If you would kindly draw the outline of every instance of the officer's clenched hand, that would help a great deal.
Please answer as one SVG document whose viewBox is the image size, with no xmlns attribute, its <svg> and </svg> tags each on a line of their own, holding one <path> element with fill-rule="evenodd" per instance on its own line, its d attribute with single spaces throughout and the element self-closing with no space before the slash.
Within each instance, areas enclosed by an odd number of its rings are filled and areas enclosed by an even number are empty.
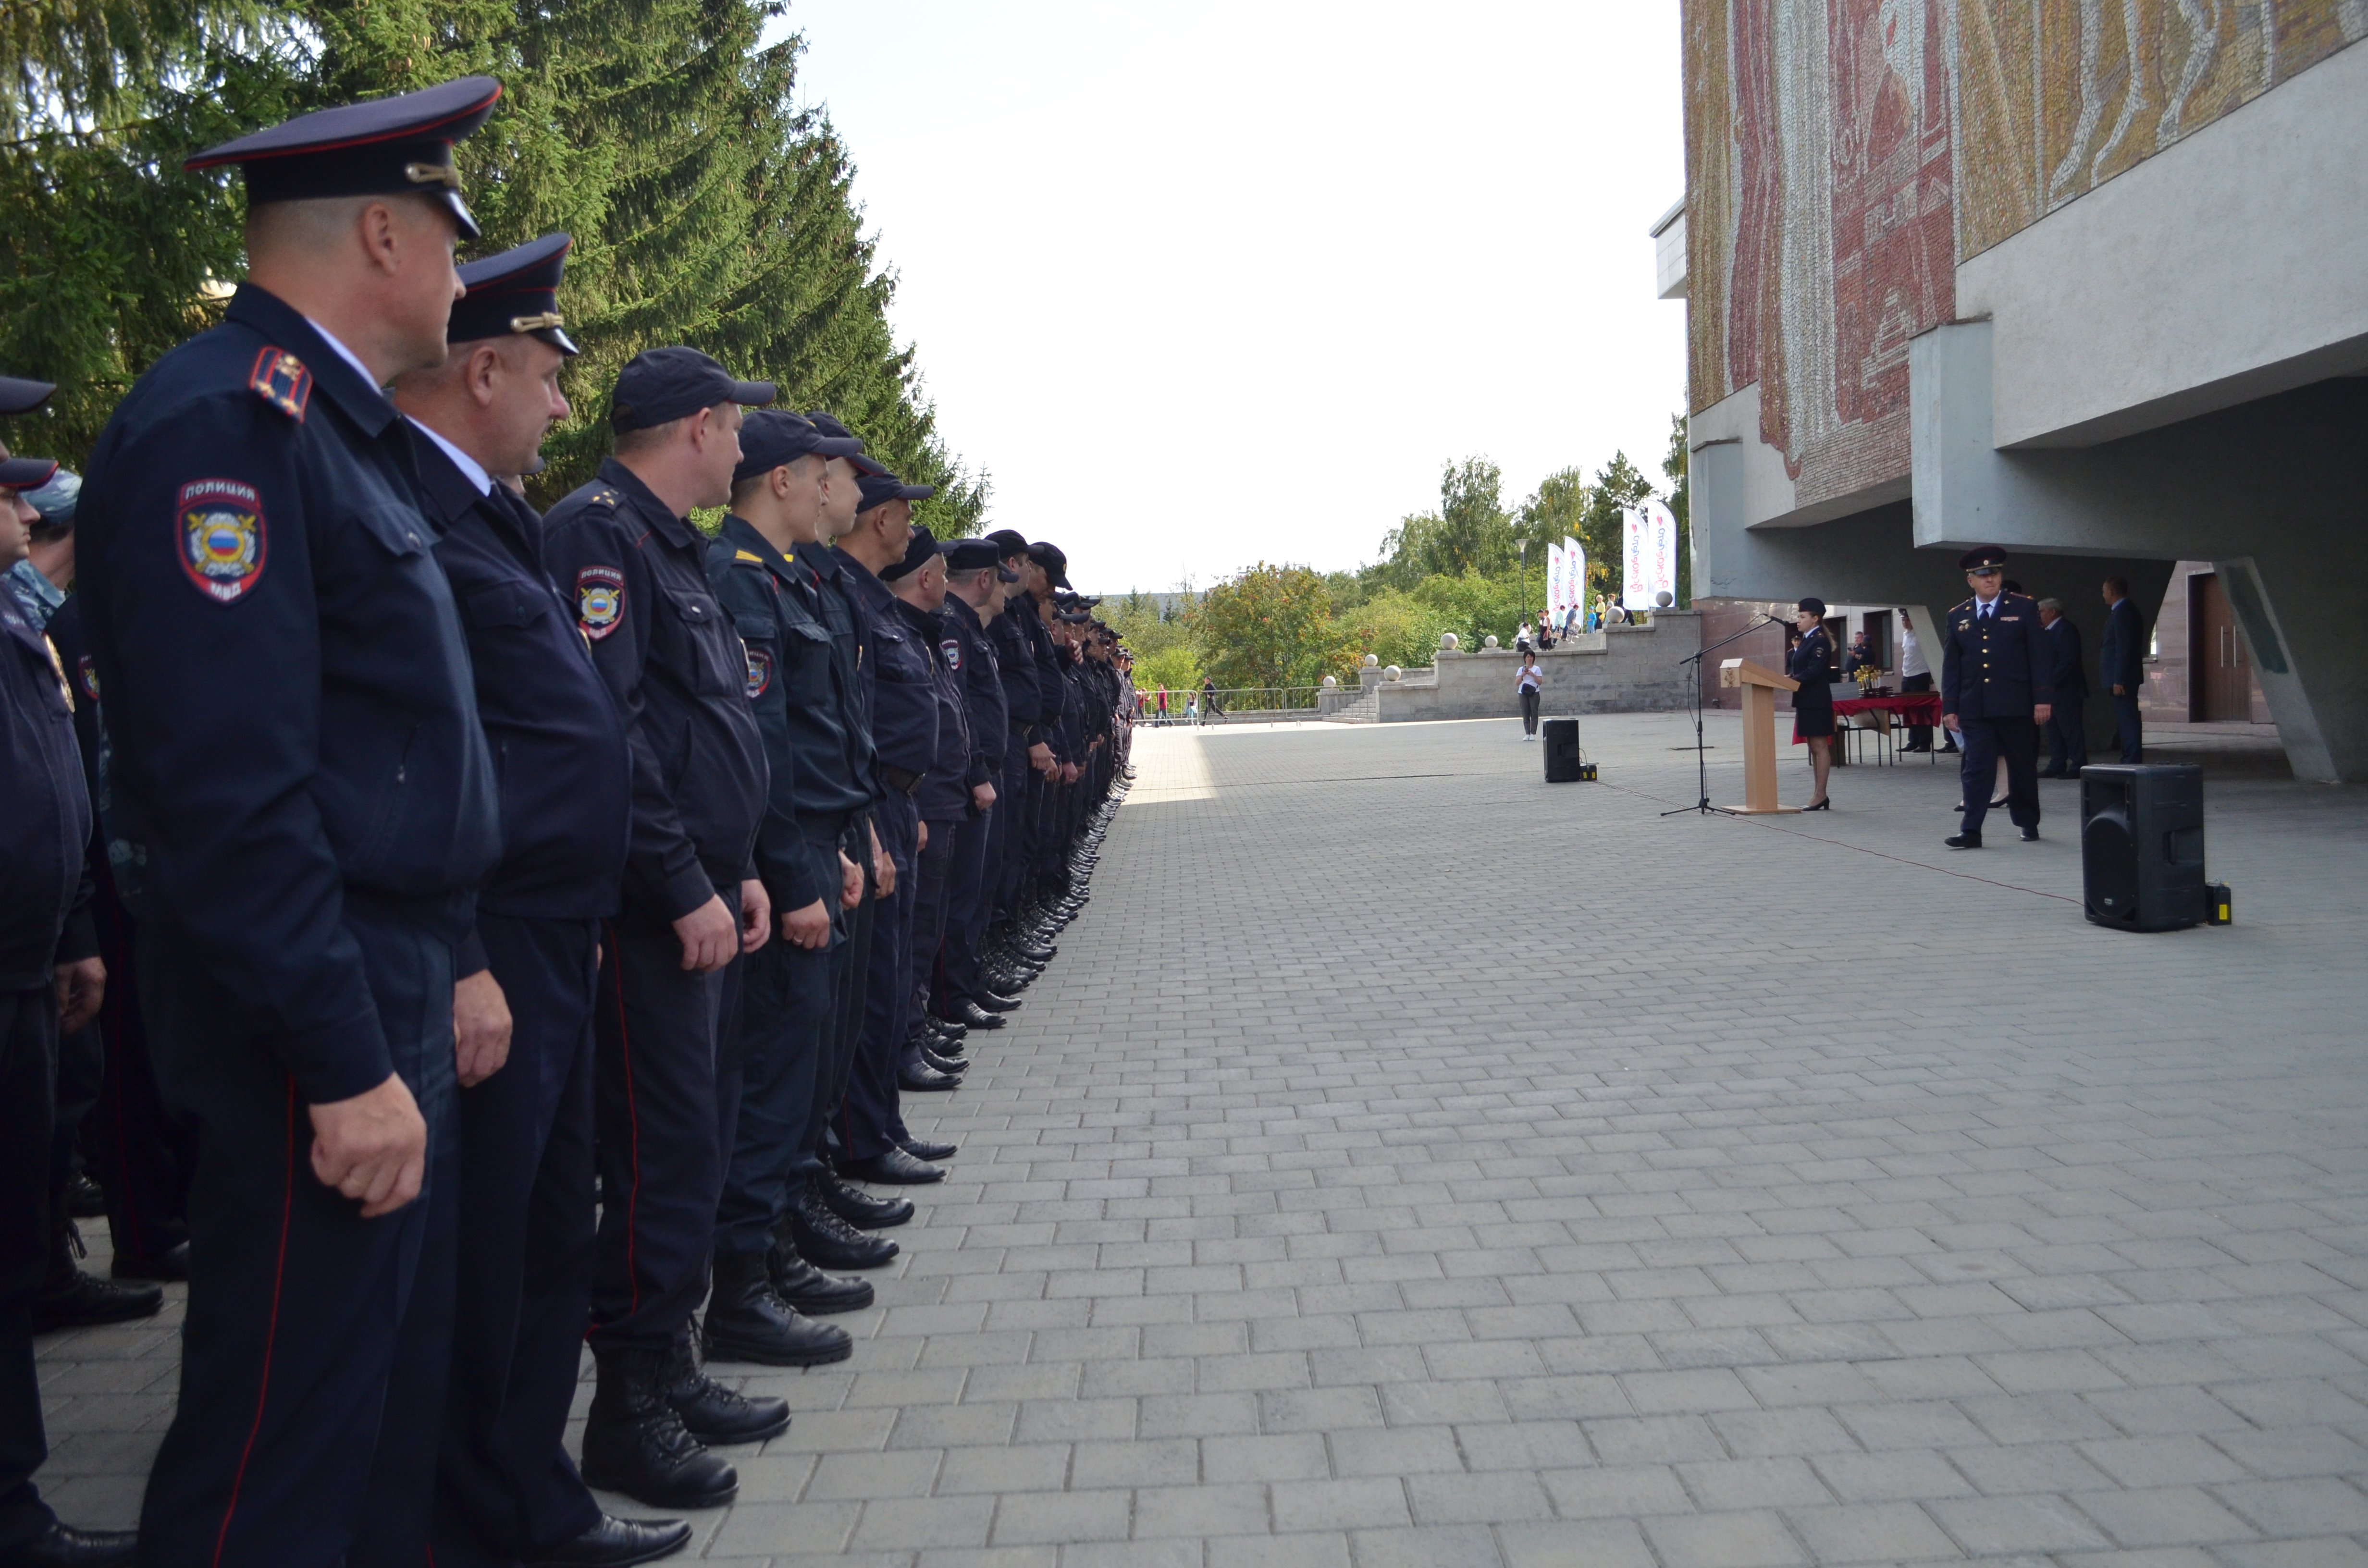
<svg viewBox="0 0 2368 1568">
<path fill-rule="evenodd" d="M 926 851 L 928 846 L 929 830 L 928 822 L 924 820 L 917 823 L 916 852 Z"/>
<path fill-rule="evenodd" d="M 1947 730 L 1952 733 L 1958 733 L 1962 730 L 1958 715 L 1952 713 L 1943 713 L 1942 718 L 1942 723 Z"/>
<path fill-rule="evenodd" d="M 454 993 L 454 1019 L 457 1076 L 462 1087 L 472 1087 L 490 1077 L 506 1063 L 514 1025 L 503 991 L 489 971 L 481 971 L 456 982 Z"/>
<path fill-rule="evenodd" d="M 724 967 L 740 947 L 737 923 L 720 895 L 715 895 L 697 909 L 671 923 L 683 945 L 682 968 L 689 971 L 712 971 Z"/>
<path fill-rule="evenodd" d="M 830 916 L 825 901 L 817 898 L 811 904 L 780 915 L 780 933 L 783 940 L 803 949 L 818 950 L 828 945 L 831 930 Z M 860 898 L 860 872 L 858 872 L 858 894 Z"/>
<path fill-rule="evenodd" d="M 1064 784 L 1075 784 L 1082 773 L 1078 765 L 1072 763 L 1062 765 L 1060 770 L 1061 782 Z"/>
<path fill-rule="evenodd" d="M 884 850 L 874 829 L 871 837 L 873 863 L 874 900 L 884 900 L 894 895 L 895 890 L 896 871 L 893 858 Z"/>
<path fill-rule="evenodd" d="M 1030 764 L 1035 769 L 1048 778 L 1052 777 L 1057 766 L 1048 743 L 1037 742 L 1030 746 L 1028 754 Z"/>
<path fill-rule="evenodd" d="M 742 952 L 753 952 L 766 944 L 771 934 L 771 910 L 768 894 L 759 880 L 750 879 L 742 882 L 741 926 L 740 937 Z"/>
<path fill-rule="evenodd" d="M 411 1091 L 399 1076 L 392 1074 L 375 1088 L 345 1100 L 310 1106 L 309 1113 L 315 1135 L 312 1152 L 312 1165 L 318 1179 L 361 1204 L 361 1218 L 377 1218 L 399 1209 L 417 1197 L 421 1189 L 427 1132 Z"/>
<path fill-rule="evenodd" d="M 994 786 L 990 783 L 983 782 L 973 787 L 972 794 L 974 806 L 978 811 L 985 812 L 993 806 L 997 797 Z"/>
<path fill-rule="evenodd" d="M 103 961 L 96 956 L 55 966 L 53 978 L 59 1014 L 59 1028 L 62 1035 L 84 1028 L 97 1017 L 102 1006 L 108 976 Z"/>
<path fill-rule="evenodd" d="M 2035 722 L 2045 723 L 2052 718 L 2053 705 L 2048 703 L 2034 704 L 2032 718 Z"/>
<path fill-rule="evenodd" d="M 852 910 L 860 905 L 862 895 L 863 877 L 861 868 L 842 851 L 839 855 L 842 875 L 840 897 L 841 908 Z"/>
</svg>

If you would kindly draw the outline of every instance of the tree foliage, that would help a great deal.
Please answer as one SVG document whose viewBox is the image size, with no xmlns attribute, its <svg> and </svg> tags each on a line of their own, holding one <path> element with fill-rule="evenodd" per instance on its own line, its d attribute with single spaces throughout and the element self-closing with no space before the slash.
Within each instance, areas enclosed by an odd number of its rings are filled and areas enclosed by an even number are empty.
<svg viewBox="0 0 2368 1568">
<path fill-rule="evenodd" d="M 1304 686 L 1316 684 L 1338 662 L 1331 596 L 1321 575 L 1306 568 L 1260 562 L 1205 592 L 1191 617 L 1194 645 L 1201 670 L 1221 687 Z"/>
<path fill-rule="evenodd" d="M 562 306 L 583 352 L 563 382 L 576 412 L 548 443 L 549 468 L 536 482 L 546 503 L 588 476 L 607 449 L 607 406 L 616 370 L 640 347 L 684 341 L 712 353 L 740 375 L 779 381 L 791 405 L 838 413 L 892 468 L 939 492 L 916 510 L 940 535 L 976 530 L 988 490 L 944 449 L 909 346 L 896 343 L 886 315 L 896 284 L 862 230 L 851 157 L 825 116 L 796 102 L 797 37 L 764 46 L 761 31 L 783 8 L 766 0 L 11 0 L 0 33 L 22 62 L 0 97 L 0 367 L 61 382 L 49 429 L 17 444 L 77 461 L 130 382 L 168 347 L 216 318 L 225 284 L 242 270 L 243 197 L 234 176 L 179 172 L 187 153 L 293 113 L 484 72 L 504 81 L 503 108 L 458 152 L 486 254 L 560 228 L 575 235 Z"/>
</svg>

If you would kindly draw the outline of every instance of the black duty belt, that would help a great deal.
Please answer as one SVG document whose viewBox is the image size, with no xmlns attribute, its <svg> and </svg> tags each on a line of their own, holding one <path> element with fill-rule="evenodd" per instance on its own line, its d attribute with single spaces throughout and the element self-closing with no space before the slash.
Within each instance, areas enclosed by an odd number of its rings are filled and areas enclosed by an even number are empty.
<svg viewBox="0 0 2368 1568">
<path fill-rule="evenodd" d="M 883 762 L 880 766 L 882 776 L 892 788 L 908 797 L 915 793 L 926 776 L 922 773 L 912 772 Z"/>
<path fill-rule="evenodd" d="M 1032 725 L 1013 719 L 1009 723 L 1009 728 L 1014 734 L 1026 741 L 1032 741 Z"/>
</svg>

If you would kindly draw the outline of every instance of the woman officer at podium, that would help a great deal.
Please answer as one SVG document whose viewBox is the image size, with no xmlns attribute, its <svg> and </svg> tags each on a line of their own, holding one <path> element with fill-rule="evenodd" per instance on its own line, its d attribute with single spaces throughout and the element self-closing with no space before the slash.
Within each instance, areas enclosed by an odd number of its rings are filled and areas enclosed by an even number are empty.
<svg viewBox="0 0 2368 1568">
<path fill-rule="evenodd" d="M 1816 785 L 1816 797 L 1804 811 L 1829 810 L 1827 792 L 1836 722 L 1830 686 L 1833 670 L 1833 642 L 1821 624 L 1827 607 L 1822 600 L 1811 596 L 1799 600 L 1794 619 L 1801 633 L 1788 655 L 1786 675 L 1801 683 L 1793 697 L 1796 740 L 1804 740 L 1809 747 Z"/>
</svg>

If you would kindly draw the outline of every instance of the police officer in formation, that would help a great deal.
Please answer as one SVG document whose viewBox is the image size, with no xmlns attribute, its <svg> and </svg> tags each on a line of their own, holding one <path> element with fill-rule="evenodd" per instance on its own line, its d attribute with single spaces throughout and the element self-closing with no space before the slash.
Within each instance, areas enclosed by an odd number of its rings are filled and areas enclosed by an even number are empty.
<svg viewBox="0 0 2368 1568">
<path fill-rule="evenodd" d="M 1067 587 L 1064 554 L 1011 533 L 941 544 L 910 520 L 928 487 L 904 483 L 832 415 L 770 410 L 777 390 L 679 345 L 636 354 L 609 398 L 614 455 L 544 517 L 522 498 L 545 433 L 565 416 L 564 233 L 455 268 L 475 229 L 451 152 L 497 109 L 499 85 L 477 78 L 306 116 L 189 159 L 244 174 L 251 267 L 223 320 L 142 376 L 99 439 L 81 502 L 69 663 L 12 596 L 0 596 L 0 755 L 9 798 L 0 981 L 0 1568 L 120 1563 L 621 1565 L 687 1546 L 686 1524 L 609 1517 L 590 1486 L 681 1509 L 730 1501 L 738 1477 L 716 1449 L 779 1436 L 791 1412 L 716 1381 L 706 1363 L 806 1366 L 846 1358 L 851 1338 L 819 1317 L 865 1307 L 913 1204 L 849 1185 L 936 1182 L 957 1149 L 910 1133 L 900 1096 L 959 1086 L 969 1028 L 1001 1028 L 1084 901 L 1096 846 L 1126 781 L 1123 653 Z M 151 1312 L 184 1269 L 190 1284 L 178 1406 L 150 1476 L 138 1536 L 73 1530 L 42 1505 L 35 1325 Z M 119 1283 L 76 1276 L 71 1317 L 36 1315 L 54 1241 L 58 1041 L 110 1006 L 109 1091 L 154 1106 L 108 1175 Z M 22 533 L 19 494 L 55 471 L 0 455 L 0 547 Z M 598 1370 L 578 1468 L 563 1437 L 584 1347 Z M 113 945 L 138 996 L 101 957 L 93 890 L 120 905 Z M 0 377 L 0 415 L 33 408 L 51 388 Z M 729 506 L 712 540 L 689 516 Z"/>
<path fill-rule="evenodd" d="M 2036 782 L 2038 736 L 2052 714 L 2054 657 L 2034 600 L 2001 584 L 2006 553 L 1993 545 L 1966 551 L 1960 563 L 1975 594 L 1948 612 L 1945 620 L 1941 708 L 1943 724 L 1962 740 L 1963 816 L 1959 832 L 1943 841 L 1952 849 L 1978 849 L 1999 758 L 2006 763 L 2009 817 L 2026 842 L 2038 840 L 2041 812 Z"/>
</svg>

